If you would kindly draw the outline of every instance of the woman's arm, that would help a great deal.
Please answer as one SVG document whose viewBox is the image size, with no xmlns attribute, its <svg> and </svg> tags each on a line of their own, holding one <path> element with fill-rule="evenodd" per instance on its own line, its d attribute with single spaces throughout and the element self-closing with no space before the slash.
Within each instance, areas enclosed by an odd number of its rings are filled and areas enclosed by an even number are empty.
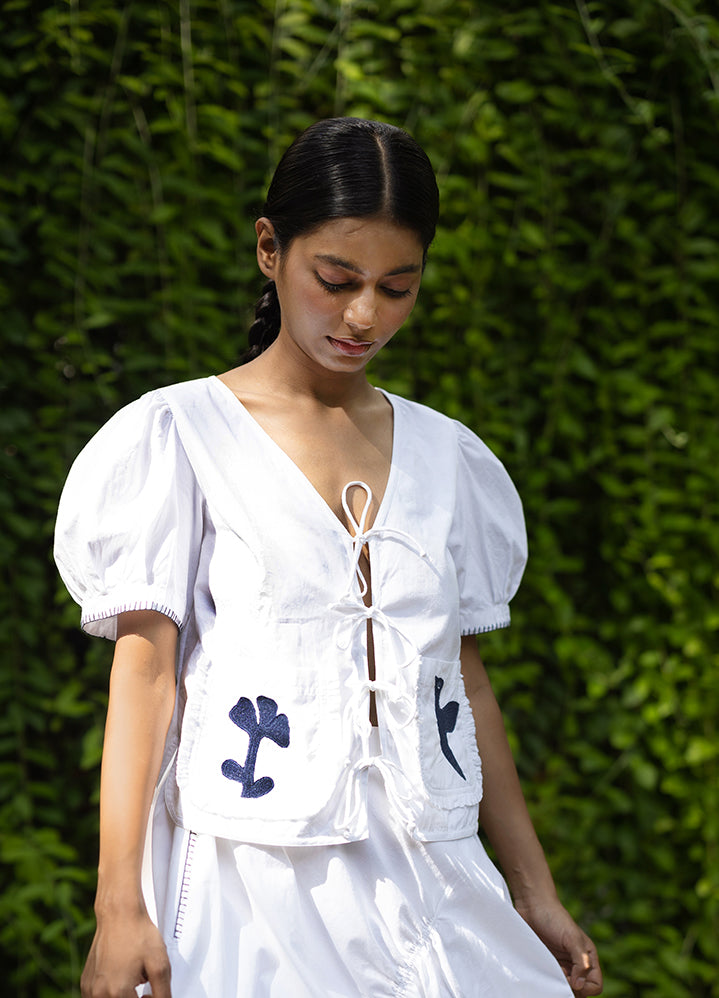
<svg viewBox="0 0 719 998">
<path fill-rule="evenodd" d="M 461 661 L 467 695 L 474 715 L 479 750 L 482 761 L 484 790 L 480 811 L 480 820 L 507 880 L 517 909 L 558 959 L 575 993 L 582 998 L 601 994 L 602 976 L 595 948 L 590 940 L 559 902 L 551 873 L 528 812 L 507 738 L 502 717 L 479 653 L 476 637 L 470 636 L 462 638 Z"/>
<path fill-rule="evenodd" d="M 170 998 L 170 968 L 163 940 L 147 913 L 141 889 L 141 867 L 148 815 L 174 705 L 177 628 L 168 617 L 153 611 L 134 611 L 121 614 L 118 619 L 118 634 L 110 681 L 110 691 L 102 760 L 100 807 L 100 848 L 96 902 L 97 929 L 81 980 L 82 998 L 135 998 L 135 986 L 149 980 L 155 998 Z"/>
</svg>

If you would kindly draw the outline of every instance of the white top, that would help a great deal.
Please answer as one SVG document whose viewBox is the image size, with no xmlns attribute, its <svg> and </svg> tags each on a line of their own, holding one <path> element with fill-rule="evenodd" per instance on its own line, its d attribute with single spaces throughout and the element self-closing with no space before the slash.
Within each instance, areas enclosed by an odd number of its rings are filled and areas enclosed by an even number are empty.
<svg viewBox="0 0 719 998">
<path fill-rule="evenodd" d="M 117 613 L 132 609 L 157 609 L 179 624 L 178 704 L 168 740 L 167 757 L 177 748 L 174 777 L 167 782 L 166 802 L 175 820 L 186 828 L 244 841 L 281 845 L 330 843 L 366 837 L 366 770 L 374 765 L 383 775 L 391 804 L 412 835 L 420 839 L 456 838 L 476 832 L 482 770 L 459 665 L 460 636 L 508 625 L 508 604 L 520 581 L 527 554 L 521 503 L 506 471 L 479 438 L 461 424 L 413 402 L 387 394 L 394 411 L 393 457 L 386 492 L 369 531 L 361 518 L 353 538 L 302 473 L 218 378 L 212 377 L 151 392 L 117 413 L 82 450 L 71 471 L 59 506 L 55 553 L 58 567 L 73 597 L 82 605 L 82 625 L 89 633 L 115 638 Z M 373 607 L 365 607 L 358 561 L 363 544 L 371 551 Z M 382 753 L 369 754 L 369 691 L 375 691 Z M 372 619 L 377 679 L 368 681 L 366 619 Z"/>
</svg>

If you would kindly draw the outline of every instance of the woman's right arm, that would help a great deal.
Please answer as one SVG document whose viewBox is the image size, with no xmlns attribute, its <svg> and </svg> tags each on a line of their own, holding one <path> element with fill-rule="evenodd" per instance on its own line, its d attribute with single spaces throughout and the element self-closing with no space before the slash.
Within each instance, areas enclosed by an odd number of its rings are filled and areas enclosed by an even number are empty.
<svg viewBox="0 0 719 998">
<path fill-rule="evenodd" d="M 82 976 L 81 987 L 83 998 L 136 998 L 135 986 L 149 980 L 155 998 L 171 998 L 169 963 L 163 939 L 147 913 L 141 889 L 142 858 L 149 810 L 161 763 L 166 735 L 174 708 L 177 626 L 167 617 L 155 611 L 131 611 L 118 616 L 117 639 L 110 680 L 110 691 L 101 770 L 99 869 L 95 907 L 97 929 Z"/>
</svg>

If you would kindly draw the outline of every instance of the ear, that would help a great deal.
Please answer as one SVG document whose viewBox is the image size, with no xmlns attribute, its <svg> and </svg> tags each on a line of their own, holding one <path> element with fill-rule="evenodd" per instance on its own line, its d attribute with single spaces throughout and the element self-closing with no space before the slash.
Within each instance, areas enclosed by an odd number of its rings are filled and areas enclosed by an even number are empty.
<svg viewBox="0 0 719 998">
<path fill-rule="evenodd" d="M 279 251 L 276 243 L 274 227 L 269 219 L 265 217 L 260 217 L 255 224 L 255 228 L 257 236 L 257 258 L 260 271 L 268 278 L 274 281 L 279 265 Z"/>
</svg>

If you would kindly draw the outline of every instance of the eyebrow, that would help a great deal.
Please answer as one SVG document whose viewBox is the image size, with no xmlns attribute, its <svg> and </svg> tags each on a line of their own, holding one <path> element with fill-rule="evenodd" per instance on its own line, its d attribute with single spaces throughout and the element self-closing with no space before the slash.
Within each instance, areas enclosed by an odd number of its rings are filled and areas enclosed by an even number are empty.
<svg viewBox="0 0 719 998">
<path fill-rule="evenodd" d="M 315 259 L 319 260 L 352 272 L 358 274 L 363 274 L 362 269 L 356 264 L 338 257 L 331 254 L 316 254 Z M 421 266 L 414 264 L 410 264 L 397 268 L 383 275 L 385 277 L 397 276 L 405 274 L 413 274 L 421 271 Z"/>
</svg>

